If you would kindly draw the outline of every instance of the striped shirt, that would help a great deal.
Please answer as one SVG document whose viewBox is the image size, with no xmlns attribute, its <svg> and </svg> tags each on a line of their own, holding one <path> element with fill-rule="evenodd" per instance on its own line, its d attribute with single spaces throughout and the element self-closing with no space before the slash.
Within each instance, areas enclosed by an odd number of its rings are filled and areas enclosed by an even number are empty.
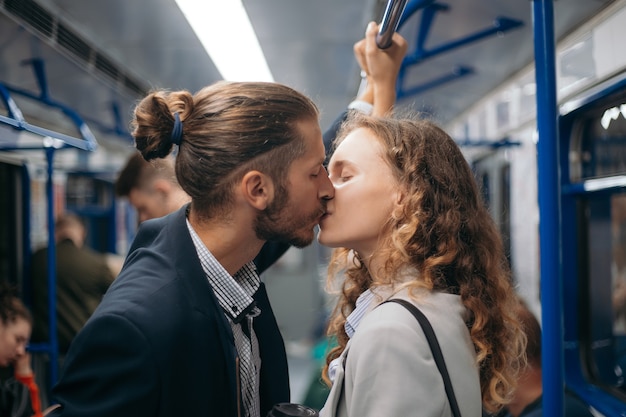
<svg viewBox="0 0 626 417">
<path fill-rule="evenodd" d="M 241 384 L 241 392 L 245 417 L 260 417 L 260 400 L 259 387 L 261 363 L 257 339 L 253 327 L 253 319 L 260 314 L 260 310 L 255 304 L 253 296 L 260 286 L 260 279 L 256 272 L 256 267 L 252 261 L 245 265 L 232 277 L 209 251 L 187 220 L 187 225 L 203 269 L 222 309 L 231 326 L 239 359 L 239 369 Z"/>
<path fill-rule="evenodd" d="M 344 325 L 345 330 L 348 337 L 351 339 L 362 319 L 369 310 L 370 305 L 374 297 L 374 293 L 369 289 L 367 289 L 357 299 L 355 308 L 348 316 Z M 340 358 L 338 357 L 331 361 L 328 369 L 329 379 L 334 382 L 337 369 L 340 365 Z"/>
</svg>

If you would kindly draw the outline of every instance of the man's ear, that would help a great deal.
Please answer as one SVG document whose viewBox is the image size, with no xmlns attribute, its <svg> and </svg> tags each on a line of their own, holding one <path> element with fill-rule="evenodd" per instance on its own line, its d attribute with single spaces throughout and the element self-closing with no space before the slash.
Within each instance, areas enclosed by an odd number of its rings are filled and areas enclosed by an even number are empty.
<svg viewBox="0 0 626 417">
<path fill-rule="evenodd" d="M 171 182 L 163 178 L 156 178 L 152 184 L 152 188 L 156 191 L 166 196 L 171 192 L 173 185 Z"/>
<path fill-rule="evenodd" d="M 240 183 L 241 186 L 242 196 L 249 204 L 258 210 L 265 210 L 274 197 L 274 185 L 272 180 L 267 175 L 255 170 L 246 173 L 243 177 Z"/>
</svg>

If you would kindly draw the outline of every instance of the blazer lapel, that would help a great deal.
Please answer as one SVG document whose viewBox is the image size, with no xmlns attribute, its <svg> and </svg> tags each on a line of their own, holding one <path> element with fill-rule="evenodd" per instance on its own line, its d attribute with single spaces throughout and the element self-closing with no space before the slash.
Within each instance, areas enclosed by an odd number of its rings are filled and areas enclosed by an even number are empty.
<svg viewBox="0 0 626 417">
<path fill-rule="evenodd" d="M 220 342 L 226 362 L 229 378 L 230 391 L 233 396 L 232 401 L 237 402 L 237 384 L 236 351 L 234 345 L 234 339 L 230 325 L 224 314 L 202 267 L 186 223 L 186 217 L 187 205 L 171 215 L 174 217 L 167 223 L 165 233 L 172 238 L 168 240 L 169 248 L 175 261 L 176 272 L 191 307 L 207 317 L 210 322 L 217 322 L 220 336 Z"/>
</svg>

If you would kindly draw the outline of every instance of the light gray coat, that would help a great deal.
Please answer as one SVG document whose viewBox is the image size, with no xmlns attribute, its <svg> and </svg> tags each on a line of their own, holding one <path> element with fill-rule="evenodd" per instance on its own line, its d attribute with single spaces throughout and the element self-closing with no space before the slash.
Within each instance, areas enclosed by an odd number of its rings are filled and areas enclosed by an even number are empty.
<svg viewBox="0 0 626 417">
<path fill-rule="evenodd" d="M 365 315 L 342 355 L 340 367 L 325 405 L 320 413 L 321 417 L 451 417 L 452 413 L 446 395 L 442 378 L 436 366 L 426 338 L 417 320 L 407 309 L 396 303 L 388 303 L 376 308 L 380 301 L 390 298 L 402 298 L 412 302 L 426 315 L 432 325 L 441 347 L 462 417 L 481 417 L 481 395 L 475 350 L 465 323 L 468 313 L 458 295 L 421 291 L 417 301 L 409 298 L 406 289 L 394 294 L 390 291 L 377 289 L 376 294 L 380 296 L 373 302 L 369 312 Z"/>
</svg>

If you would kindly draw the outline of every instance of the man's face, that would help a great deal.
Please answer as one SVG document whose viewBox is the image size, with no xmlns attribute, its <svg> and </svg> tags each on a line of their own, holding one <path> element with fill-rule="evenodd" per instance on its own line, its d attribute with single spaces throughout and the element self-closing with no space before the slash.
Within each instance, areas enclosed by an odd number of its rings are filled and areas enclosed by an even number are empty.
<svg viewBox="0 0 626 417">
<path fill-rule="evenodd" d="M 326 201 L 333 198 L 334 190 L 323 165 L 325 154 L 321 131 L 317 121 L 312 120 L 299 122 L 299 127 L 305 139 L 307 149 L 304 155 L 293 161 L 288 171 L 287 184 L 286 188 L 277 187 L 274 200 L 264 211 L 260 212 L 256 220 L 255 229 L 258 237 L 263 240 L 283 241 L 300 248 L 310 245 L 314 237 L 314 229 L 326 211 Z"/>
<path fill-rule="evenodd" d="M 164 216 L 170 213 L 167 201 L 167 194 L 152 188 L 143 189 L 135 188 L 130 191 L 128 198 L 131 205 L 137 210 L 138 218 L 140 222 L 150 219 Z"/>
</svg>

